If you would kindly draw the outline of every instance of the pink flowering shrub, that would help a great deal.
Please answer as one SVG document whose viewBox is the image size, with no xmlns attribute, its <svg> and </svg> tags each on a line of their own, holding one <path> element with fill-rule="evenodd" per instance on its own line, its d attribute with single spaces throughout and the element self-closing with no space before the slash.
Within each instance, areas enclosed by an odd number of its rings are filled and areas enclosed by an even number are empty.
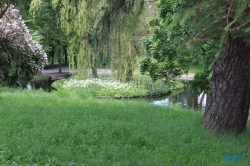
<svg viewBox="0 0 250 166">
<path fill-rule="evenodd" d="M 14 5 L 10 5 L 6 12 L 0 20 L 0 80 L 2 80 L 2 84 L 13 86 L 17 86 L 24 85 L 33 78 L 33 76 L 43 69 L 44 65 L 47 61 L 47 56 L 41 45 L 32 39 L 32 38 L 27 27 L 22 19 L 21 15 L 17 9 L 15 9 Z"/>
</svg>

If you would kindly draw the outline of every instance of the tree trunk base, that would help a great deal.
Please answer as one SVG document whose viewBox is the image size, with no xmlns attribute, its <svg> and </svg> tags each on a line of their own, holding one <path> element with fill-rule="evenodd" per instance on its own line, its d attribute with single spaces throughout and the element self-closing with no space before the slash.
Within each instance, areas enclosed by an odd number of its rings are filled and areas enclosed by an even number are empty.
<svg viewBox="0 0 250 166">
<path fill-rule="evenodd" d="M 223 57 L 219 58 L 216 62 L 214 68 L 212 80 L 213 80 L 212 88 L 210 92 L 210 101 L 208 102 L 202 122 L 202 125 L 207 129 L 217 132 L 234 131 L 238 134 L 244 132 L 246 129 L 247 120 L 249 115 L 250 97 L 250 55 L 249 53 L 250 47 L 245 43 L 243 38 L 233 38 L 232 36 L 228 36 L 226 43 L 225 53 Z"/>
</svg>

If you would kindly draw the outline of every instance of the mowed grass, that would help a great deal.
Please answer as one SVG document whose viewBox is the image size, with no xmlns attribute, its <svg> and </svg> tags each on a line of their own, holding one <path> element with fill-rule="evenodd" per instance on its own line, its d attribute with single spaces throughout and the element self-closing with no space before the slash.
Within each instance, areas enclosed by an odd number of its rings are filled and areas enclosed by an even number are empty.
<svg viewBox="0 0 250 166">
<path fill-rule="evenodd" d="M 249 165 L 250 161 L 249 155 L 250 140 L 249 142 L 250 135 L 249 124 L 246 133 L 236 136 L 231 133 L 219 134 L 214 134 L 203 130 L 200 125 L 203 114 L 202 112 L 194 112 L 172 107 L 171 108 L 154 106 L 142 101 L 114 100 L 96 100 L 79 95 L 74 92 L 58 92 L 48 93 L 37 91 L 33 92 L 25 91 L 14 91 L 10 92 L 6 91 L 0 91 L 0 165 L 46 165 L 85 166 L 153 166 L 210 165 L 214 166 L 233 165 Z M 245 161 L 234 163 L 224 161 L 224 156 L 241 156 L 245 155 Z"/>
</svg>

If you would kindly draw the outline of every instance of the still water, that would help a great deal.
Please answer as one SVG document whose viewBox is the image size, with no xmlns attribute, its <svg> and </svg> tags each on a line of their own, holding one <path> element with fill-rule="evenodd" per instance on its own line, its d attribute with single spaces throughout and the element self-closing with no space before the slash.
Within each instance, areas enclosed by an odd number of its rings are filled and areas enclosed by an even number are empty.
<svg viewBox="0 0 250 166">
<path fill-rule="evenodd" d="M 50 80 L 41 80 L 43 81 L 32 82 L 27 84 L 27 89 L 30 90 L 39 90 L 37 89 L 43 90 L 48 92 L 52 92 L 50 91 L 55 90 L 52 86 L 51 88 L 51 84 L 54 82 Z"/>
<path fill-rule="evenodd" d="M 160 106 L 167 106 L 171 103 L 179 103 L 184 107 L 182 108 L 193 110 L 205 110 L 206 102 L 207 98 L 207 94 L 203 93 L 199 95 L 193 94 L 189 86 L 188 81 L 185 82 L 183 82 L 184 84 L 185 85 L 183 90 L 176 92 L 173 93 L 168 96 L 156 98 L 152 98 L 148 101 L 152 104 Z"/>
</svg>

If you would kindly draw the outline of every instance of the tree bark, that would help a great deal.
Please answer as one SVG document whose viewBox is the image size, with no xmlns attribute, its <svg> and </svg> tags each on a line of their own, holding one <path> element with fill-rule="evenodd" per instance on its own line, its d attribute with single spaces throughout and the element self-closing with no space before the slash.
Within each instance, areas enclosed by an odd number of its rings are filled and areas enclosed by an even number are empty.
<svg viewBox="0 0 250 166">
<path fill-rule="evenodd" d="M 63 48 L 64 50 L 65 62 L 64 61 L 65 65 L 68 65 L 68 57 L 67 46 L 64 46 Z"/>
<path fill-rule="evenodd" d="M 60 53 L 58 58 L 59 66 L 59 73 L 62 73 L 62 65 L 61 56 Z"/>
<path fill-rule="evenodd" d="M 57 72 L 62 73 L 62 64 L 63 50 L 62 41 L 57 40 L 57 42 L 56 51 L 58 60 L 59 70 L 59 71 Z"/>
<path fill-rule="evenodd" d="M 96 58 L 93 57 L 91 69 L 92 69 L 92 74 L 94 78 L 98 78 L 97 67 L 97 62 Z M 93 56 L 93 55 L 92 54 L 92 56 Z"/>
<path fill-rule="evenodd" d="M 246 130 L 246 126 L 249 113 L 250 99 L 250 55 L 249 53 L 250 47 L 245 43 L 244 38 L 238 37 L 234 39 L 230 34 L 226 41 L 224 56 L 218 59 L 215 64 L 212 78 L 213 82 L 212 87 L 210 93 L 210 100 L 207 104 L 202 122 L 203 126 L 206 128 L 216 132 L 233 131 L 238 134 L 243 132 Z"/>
<path fill-rule="evenodd" d="M 128 57 L 127 60 L 128 68 L 126 70 L 126 82 L 131 81 L 133 76 L 133 72 L 132 65 L 131 61 L 132 61 L 130 57 Z"/>
<path fill-rule="evenodd" d="M 133 70 L 131 69 L 127 69 L 126 72 L 126 82 L 128 82 L 132 80 L 133 74 Z"/>
</svg>

